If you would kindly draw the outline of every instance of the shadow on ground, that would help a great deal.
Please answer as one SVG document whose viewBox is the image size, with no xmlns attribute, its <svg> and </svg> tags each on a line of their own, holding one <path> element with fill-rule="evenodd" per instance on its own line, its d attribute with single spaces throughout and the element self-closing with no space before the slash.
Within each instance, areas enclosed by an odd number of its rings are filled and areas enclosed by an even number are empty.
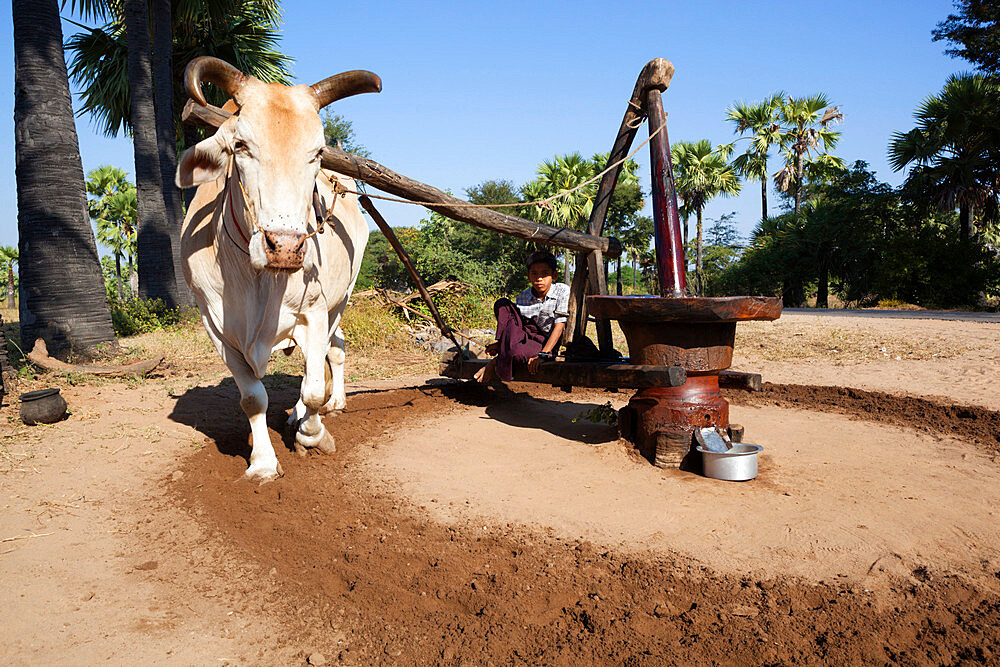
<svg viewBox="0 0 1000 667">
<path fill-rule="evenodd" d="M 239 456 L 249 461 L 250 449 L 249 438 L 250 430 L 249 423 L 240 405 L 240 392 L 234 380 L 229 376 L 213 386 L 194 386 L 178 398 L 168 418 L 194 428 L 214 442 L 219 452 L 231 456 Z M 288 413 L 297 401 L 300 377 L 286 374 L 273 374 L 264 378 L 269 400 L 267 415 L 268 427 L 281 435 L 286 448 L 293 449 L 291 437 L 285 434 L 283 426 Z"/>
<path fill-rule="evenodd" d="M 345 412 L 367 412 L 378 422 L 382 413 L 388 421 L 393 411 L 413 406 L 414 394 L 434 400 L 450 401 L 467 406 L 484 408 L 488 417 L 517 428 L 543 430 L 564 439 L 589 444 L 598 444 L 617 440 L 617 428 L 603 424 L 596 424 L 582 418 L 582 414 L 596 407 L 601 403 L 569 400 L 533 396 L 519 386 L 513 391 L 503 387 L 496 389 L 469 382 L 457 383 L 451 380 L 434 379 L 421 386 L 395 390 L 362 389 L 348 392 L 348 406 Z M 240 406 L 240 392 L 232 378 L 225 378 L 215 386 L 194 386 L 177 399 L 169 419 L 192 427 L 213 441 L 220 453 L 250 460 L 249 424 Z M 301 377 L 284 374 L 272 374 L 263 379 L 269 398 L 267 417 L 268 427 L 278 435 L 287 449 L 294 451 L 293 436 L 284 427 L 287 415 L 297 400 Z M 327 422 L 334 437 L 338 437 L 336 419 L 332 423 Z"/>
<path fill-rule="evenodd" d="M 564 439 L 589 444 L 598 444 L 618 440 L 617 428 L 606 424 L 590 422 L 583 417 L 585 413 L 603 404 L 603 402 L 571 400 L 567 394 L 528 385 L 513 385 L 514 389 L 484 387 L 472 382 L 442 386 L 442 394 L 462 404 L 486 408 L 486 414 L 491 418 L 516 428 L 543 430 Z M 545 397 L 545 393 L 565 398 Z"/>
</svg>

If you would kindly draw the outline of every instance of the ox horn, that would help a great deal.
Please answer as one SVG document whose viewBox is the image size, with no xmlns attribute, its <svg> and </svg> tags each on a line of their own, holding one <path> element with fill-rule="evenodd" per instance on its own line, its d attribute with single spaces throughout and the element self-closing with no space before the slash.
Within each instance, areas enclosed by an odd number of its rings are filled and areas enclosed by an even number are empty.
<svg viewBox="0 0 1000 667">
<path fill-rule="evenodd" d="M 340 99 L 363 93 L 376 93 L 381 91 L 381 80 L 376 74 L 363 70 L 352 70 L 329 77 L 311 86 L 312 91 L 316 94 L 318 110 Z"/>
<path fill-rule="evenodd" d="M 206 81 L 216 84 L 230 97 L 234 98 L 238 91 L 247 80 L 247 76 L 225 61 L 211 56 L 201 56 L 194 59 L 187 65 L 184 76 L 185 88 L 188 95 L 202 106 L 206 106 L 207 102 L 201 89 L 201 82 Z"/>
</svg>

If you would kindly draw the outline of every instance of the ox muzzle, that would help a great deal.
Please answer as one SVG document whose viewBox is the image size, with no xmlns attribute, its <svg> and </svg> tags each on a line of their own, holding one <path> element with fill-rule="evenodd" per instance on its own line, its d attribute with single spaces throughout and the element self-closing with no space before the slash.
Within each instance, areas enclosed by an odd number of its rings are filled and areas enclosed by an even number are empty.
<svg viewBox="0 0 1000 667">
<path fill-rule="evenodd" d="M 295 272 L 302 268 L 305 256 L 306 246 L 305 242 L 309 235 L 294 232 L 261 230 L 263 237 L 263 246 L 266 263 L 265 268 L 275 271 L 286 272 Z"/>
</svg>

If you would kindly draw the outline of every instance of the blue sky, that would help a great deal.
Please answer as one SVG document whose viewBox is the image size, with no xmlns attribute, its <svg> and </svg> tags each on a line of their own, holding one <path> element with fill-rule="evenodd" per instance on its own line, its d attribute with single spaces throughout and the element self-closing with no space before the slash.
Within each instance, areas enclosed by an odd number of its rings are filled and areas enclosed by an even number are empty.
<svg viewBox="0 0 1000 667">
<path fill-rule="evenodd" d="M 668 58 L 677 70 L 664 99 L 671 140 L 708 138 L 715 144 L 730 141 L 734 134 L 723 113 L 734 100 L 755 100 L 780 89 L 796 96 L 824 92 L 847 116 L 836 153 L 848 161 L 866 160 L 881 178 L 897 186 L 904 176 L 889 169 L 885 152 L 892 131 L 910 129 L 914 107 L 927 95 L 939 90 L 949 74 L 970 69 L 967 63 L 943 55 L 945 44 L 931 42 L 930 31 L 953 9 L 950 0 L 812 2 L 720 1 L 640 3 L 556 2 L 455 3 L 445 2 L 400 3 L 285 0 L 282 49 L 294 58 L 293 73 L 299 83 L 310 83 L 342 70 L 365 68 L 382 76 L 384 92 L 340 101 L 334 108 L 353 122 L 359 139 L 379 162 L 405 175 L 463 196 L 464 189 L 488 179 L 509 179 L 519 185 L 533 178 L 538 163 L 557 154 L 579 151 L 585 155 L 609 151 L 639 70 L 653 57 Z M 0 106 L 9 110 L 0 140 L 0 244 L 17 244 L 14 170 L 12 25 L 8 6 L 0 40 L 6 85 L 0 92 Z M 84 171 L 109 163 L 135 173 L 129 139 L 101 137 L 88 117 L 77 118 Z M 705 210 L 708 219 L 734 210 L 740 232 L 747 235 L 760 215 L 759 183 L 747 183 L 740 197 L 714 200 Z M 393 225 L 413 225 L 427 212 L 420 207 L 383 203 L 379 207 Z M 647 152 L 638 153 L 645 189 L 649 187 Z M 64 38 L 75 28 L 63 22 Z M 778 211 L 772 188 L 771 212 Z"/>
</svg>

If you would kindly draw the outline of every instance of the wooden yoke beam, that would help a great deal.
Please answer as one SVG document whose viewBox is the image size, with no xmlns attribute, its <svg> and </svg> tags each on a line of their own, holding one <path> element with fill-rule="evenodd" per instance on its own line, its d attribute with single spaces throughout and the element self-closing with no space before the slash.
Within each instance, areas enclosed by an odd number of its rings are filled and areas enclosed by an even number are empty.
<svg viewBox="0 0 1000 667">
<path fill-rule="evenodd" d="M 627 155 L 642 120 L 646 115 L 647 91 L 655 89 L 661 92 L 667 89 L 674 73 L 674 66 L 666 59 L 656 58 L 647 63 L 638 77 L 609 157 L 608 165 L 620 160 Z M 564 334 L 564 344 L 586 335 L 587 316 L 584 297 L 587 293 L 603 295 L 607 293 L 606 282 L 602 258 L 581 251 L 577 254 L 569 307 L 570 314 Z M 622 165 L 602 176 L 588 226 L 587 235 L 598 236 L 602 234 L 607 213 Z M 598 321 L 598 342 L 603 352 L 611 349 L 610 323 Z M 605 252 L 605 256 L 612 257 Z"/>
<path fill-rule="evenodd" d="M 358 156 L 334 147 L 325 147 L 322 157 L 322 167 L 357 179 L 396 196 L 418 202 L 434 202 L 425 206 L 450 218 L 483 228 L 542 244 L 564 247 L 579 252 L 599 251 L 606 257 L 620 257 L 621 247 L 617 239 L 590 235 L 565 228 L 559 228 L 537 223 L 488 208 L 470 208 L 468 203 L 429 185 L 405 177 L 372 160 Z M 233 114 L 212 105 L 202 106 L 189 99 L 182 113 L 183 122 L 215 129 Z"/>
</svg>

